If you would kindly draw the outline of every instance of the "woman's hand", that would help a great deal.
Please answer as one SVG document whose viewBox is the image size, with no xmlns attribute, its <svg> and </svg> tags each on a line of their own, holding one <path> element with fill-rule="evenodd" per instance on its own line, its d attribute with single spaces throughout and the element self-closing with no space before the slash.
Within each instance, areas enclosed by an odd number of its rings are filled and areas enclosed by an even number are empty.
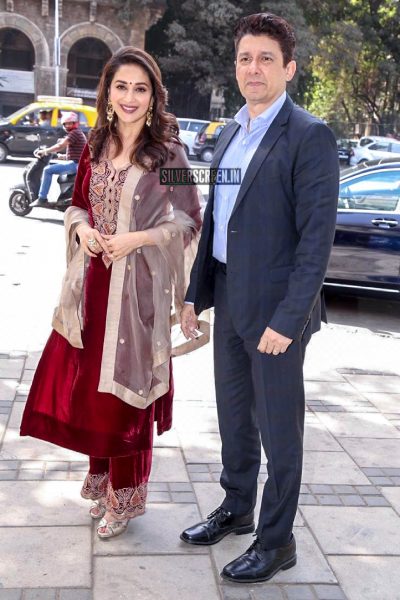
<svg viewBox="0 0 400 600">
<path fill-rule="evenodd" d="M 146 233 L 142 230 L 137 232 L 130 232 L 121 234 L 107 235 L 103 235 L 103 237 L 107 246 L 107 255 L 114 261 L 120 260 L 141 246 L 146 245 L 147 239 Z"/>
<path fill-rule="evenodd" d="M 87 223 L 81 223 L 76 229 L 76 233 L 79 237 L 80 243 L 84 251 L 88 256 L 95 257 L 103 251 L 106 253 L 108 253 L 107 245 L 103 238 L 98 230 L 91 228 Z"/>
</svg>

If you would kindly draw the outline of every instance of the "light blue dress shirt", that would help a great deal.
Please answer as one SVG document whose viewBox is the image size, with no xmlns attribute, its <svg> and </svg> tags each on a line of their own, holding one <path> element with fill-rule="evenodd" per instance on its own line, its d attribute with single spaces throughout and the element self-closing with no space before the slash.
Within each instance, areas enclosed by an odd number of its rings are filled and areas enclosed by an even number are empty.
<svg viewBox="0 0 400 600">
<path fill-rule="evenodd" d="M 240 127 L 227 148 L 219 164 L 219 168 L 239 168 L 241 172 L 242 183 L 248 166 L 262 139 L 286 100 L 286 90 L 275 102 L 256 118 L 250 119 L 247 105 L 243 106 L 234 117 Z M 213 255 L 218 261 L 226 263 L 227 257 L 227 233 L 228 223 L 241 185 L 215 184 L 213 214 L 214 222 Z"/>
</svg>

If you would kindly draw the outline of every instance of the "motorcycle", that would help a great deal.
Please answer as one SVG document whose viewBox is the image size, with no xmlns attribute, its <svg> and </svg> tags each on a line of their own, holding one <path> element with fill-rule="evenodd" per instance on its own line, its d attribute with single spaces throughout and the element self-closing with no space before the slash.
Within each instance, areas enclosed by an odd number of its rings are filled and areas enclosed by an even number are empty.
<svg viewBox="0 0 400 600">
<path fill-rule="evenodd" d="M 49 163 L 51 159 L 51 155 L 45 156 L 41 156 L 37 153 L 44 148 L 40 147 L 33 152 L 34 158 L 25 168 L 23 172 L 23 181 L 12 187 L 9 199 L 9 208 L 16 216 L 27 216 L 36 206 L 32 206 L 38 196 L 42 174 L 44 169 Z M 47 209 L 58 210 L 64 212 L 71 204 L 75 178 L 75 174 L 62 174 L 58 176 L 57 181 L 60 187 L 60 192 L 56 202 L 49 202 L 46 206 Z"/>
</svg>

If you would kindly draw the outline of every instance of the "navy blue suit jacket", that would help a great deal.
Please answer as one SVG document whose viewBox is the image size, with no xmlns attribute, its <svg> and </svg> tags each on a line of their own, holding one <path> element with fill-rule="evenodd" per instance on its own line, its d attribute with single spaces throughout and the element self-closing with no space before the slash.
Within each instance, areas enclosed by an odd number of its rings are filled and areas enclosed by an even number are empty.
<svg viewBox="0 0 400 600">
<path fill-rule="evenodd" d="M 236 330 L 243 339 L 259 339 L 267 326 L 292 339 L 301 339 L 308 325 L 310 334 L 319 329 L 324 311 L 320 294 L 334 237 L 338 192 L 339 167 L 336 141 L 330 129 L 321 121 L 296 105 L 288 96 L 282 108 L 263 138 L 250 163 L 244 178 L 228 225 L 227 256 L 227 283 L 229 310 Z M 202 234 L 187 293 L 186 300 L 194 302 L 196 314 L 213 305 L 214 279 L 216 261 L 212 258 L 214 189 L 212 186 L 205 213 Z M 212 167 L 216 167 L 240 125 L 232 120 L 222 131 L 216 147 Z"/>
</svg>

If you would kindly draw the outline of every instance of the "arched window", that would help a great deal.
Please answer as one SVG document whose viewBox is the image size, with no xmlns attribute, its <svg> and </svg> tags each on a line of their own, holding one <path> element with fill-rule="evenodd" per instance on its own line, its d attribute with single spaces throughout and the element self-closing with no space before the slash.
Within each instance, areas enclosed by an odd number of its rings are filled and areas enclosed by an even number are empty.
<svg viewBox="0 0 400 600">
<path fill-rule="evenodd" d="M 7 69 L 27 71 L 32 71 L 34 66 L 35 58 L 35 53 L 33 45 L 27 36 L 19 30 L 10 28 L 0 29 L 0 69 Z"/>
<path fill-rule="evenodd" d="M 111 56 L 111 52 L 107 45 L 99 39 L 88 37 L 80 40 L 71 47 L 68 57 L 67 68 L 68 66 L 67 86 L 73 88 L 91 89 L 96 90 L 102 70 L 105 64 Z"/>
</svg>

